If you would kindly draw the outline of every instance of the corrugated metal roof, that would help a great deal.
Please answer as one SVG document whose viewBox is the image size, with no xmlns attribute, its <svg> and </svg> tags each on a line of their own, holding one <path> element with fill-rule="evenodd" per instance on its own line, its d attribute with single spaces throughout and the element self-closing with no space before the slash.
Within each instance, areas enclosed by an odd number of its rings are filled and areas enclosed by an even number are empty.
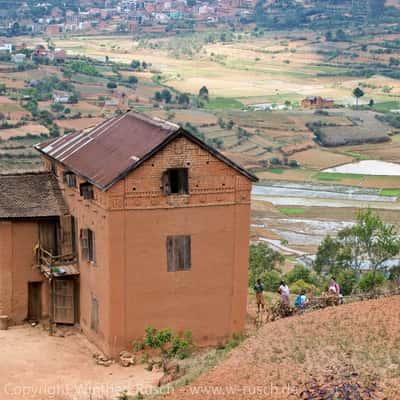
<svg viewBox="0 0 400 400">
<path fill-rule="evenodd" d="M 59 216 L 67 213 L 67 208 L 55 177 L 53 174 L 46 172 L 30 173 L 18 174 L 0 175 L 0 219 L 17 218 L 34 218 Z"/>
<path fill-rule="evenodd" d="M 257 178 L 220 154 L 195 137 L 178 126 L 167 121 L 150 117 L 140 113 L 130 111 L 122 115 L 108 119 L 99 125 L 87 131 L 78 132 L 57 138 L 35 146 L 37 150 L 64 165 L 73 172 L 84 177 L 90 182 L 103 190 L 107 189 L 180 134 L 187 136 L 222 160 L 238 170 L 252 180 L 257 180 Z"/>
</svg>

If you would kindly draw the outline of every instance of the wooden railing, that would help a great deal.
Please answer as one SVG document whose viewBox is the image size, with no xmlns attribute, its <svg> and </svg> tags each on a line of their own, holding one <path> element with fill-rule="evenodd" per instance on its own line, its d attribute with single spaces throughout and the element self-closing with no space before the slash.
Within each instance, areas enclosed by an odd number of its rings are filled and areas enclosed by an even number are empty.
<svg viewBox="0 0 400 400">
<path fill-rule="evenodd" d="M 66 264 L 70 264 L 76 262 L 76 258 L 75 254 L 54 255 L 50 252 L 46 250 L 39 245 L 37 249 L 36 258 L 37 256 L 37 264 L 45 266 L 49 268 L 54 266 Z"/>
</svg>

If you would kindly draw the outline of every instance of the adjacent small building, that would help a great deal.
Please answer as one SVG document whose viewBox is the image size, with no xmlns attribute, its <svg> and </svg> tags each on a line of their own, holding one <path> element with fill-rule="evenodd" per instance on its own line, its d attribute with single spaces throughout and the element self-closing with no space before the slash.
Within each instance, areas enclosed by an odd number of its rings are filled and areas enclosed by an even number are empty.
<svg viewBox="0 0 400 400">
<path fill-rule="evenodd" d="M 323 98 L 320 96 L 309 96 L 301 101 L 301 106 L 304 108 L 331 108 L 335 106 L 333 100 L 331 99 Z"/>
<path fill-rule="evenodd" d="M 8 205 L 0 202 L 0 269 L 0 314 L 8 314 L 15 324 L 36 315 L 48 315 L 51 323 L 79 323 L 84 333 L 107 354 L 116 355 L 122 349 L 131 347 L 132 340 L 142 337 L 146 327 L 170 328 L 178 332 L 191 331 L 197 344 L 214 344 L 225 340 L 229 335 L 243 330 L 246 316 L 248 257 L 250 221 L 250 196 L 252 184 L 256 177 L 177 125 L 130 111 L 110 119 L 90 130 L 56 138 L 35 147 L 42 155 L 46 172 L 36 175 L 47 182 L 36 181 L 29 176 L 1 178 L 13 182 L 12 195 L 20 206 L 13 214 L 6 212 Z M 30 191 L 37 204 L 39 195 L 45 199 L 40 205 L 41 213 L 31 212 Z M 40 298 L 40 311 L 32 315 L 30 303 L 38 304 Z M 16 183 L 17 179 L 31 183 L 24 187 Z M 43 192 L 43 187 L 53 187 L 51 193 Z M 51 223 L 47 229 L 45 222 Z"/>
</svg>

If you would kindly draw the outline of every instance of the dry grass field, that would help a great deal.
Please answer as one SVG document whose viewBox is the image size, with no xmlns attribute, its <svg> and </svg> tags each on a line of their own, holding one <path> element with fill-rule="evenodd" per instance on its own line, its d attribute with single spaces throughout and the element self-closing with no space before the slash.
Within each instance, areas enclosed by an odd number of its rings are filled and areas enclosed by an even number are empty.
<svg viewBox="0 0 400 400">
<path fill-rule="evenodd" d="M 195 399 L 205 400 L 218 398 L 225 399 L 305 399 L 301 396 L 302 391 L 314 385 L 327 388 L 331 385 L 337 388 L 352 383 L 359 391 L 359 396 L 347 398 L 399 400 L 400 396 L 398 390 L 400 383 L 400 337 L 399 322 L 396 310 L 400 305 L 400 296 L 351 304 L 314 312 L 273 322 L 265 325 L 253 336 L 246 340 L 219 365 L 203 375 L 188 386 L 179 389 L 167 398 L 172 400 Z M 322 391 L 319 397 L 307 397 L 311 399 L 333 398 L 323 396 Z"/>
</svg>

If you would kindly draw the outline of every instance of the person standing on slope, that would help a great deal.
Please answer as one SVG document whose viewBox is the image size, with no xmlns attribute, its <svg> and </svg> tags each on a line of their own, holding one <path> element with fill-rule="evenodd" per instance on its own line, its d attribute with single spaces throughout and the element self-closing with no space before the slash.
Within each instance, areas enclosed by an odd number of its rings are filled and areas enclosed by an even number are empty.
<svg viewBox="0 0 400 400">
<path fill-rule="evenodd" d="M 280 284 L 278 291 L 280 294 L 281 298 L 281 302 L 286 305 L 290 305 L 290 293 L 289 289 L 287 285 L 284 281 L 281 281 Z"/>
<path fill-rule="evenodd" d="M 257 281 L 254 287 L 254 288 L 256 295 L 257 305 L 258 311 L 259 313 L 261 309 L 264 310 L 265 308 L 265 302 L 264 295 L 265 287 L 263 283 L 262 283 L 260 279 L 257 279 Z"/>
</svg>

